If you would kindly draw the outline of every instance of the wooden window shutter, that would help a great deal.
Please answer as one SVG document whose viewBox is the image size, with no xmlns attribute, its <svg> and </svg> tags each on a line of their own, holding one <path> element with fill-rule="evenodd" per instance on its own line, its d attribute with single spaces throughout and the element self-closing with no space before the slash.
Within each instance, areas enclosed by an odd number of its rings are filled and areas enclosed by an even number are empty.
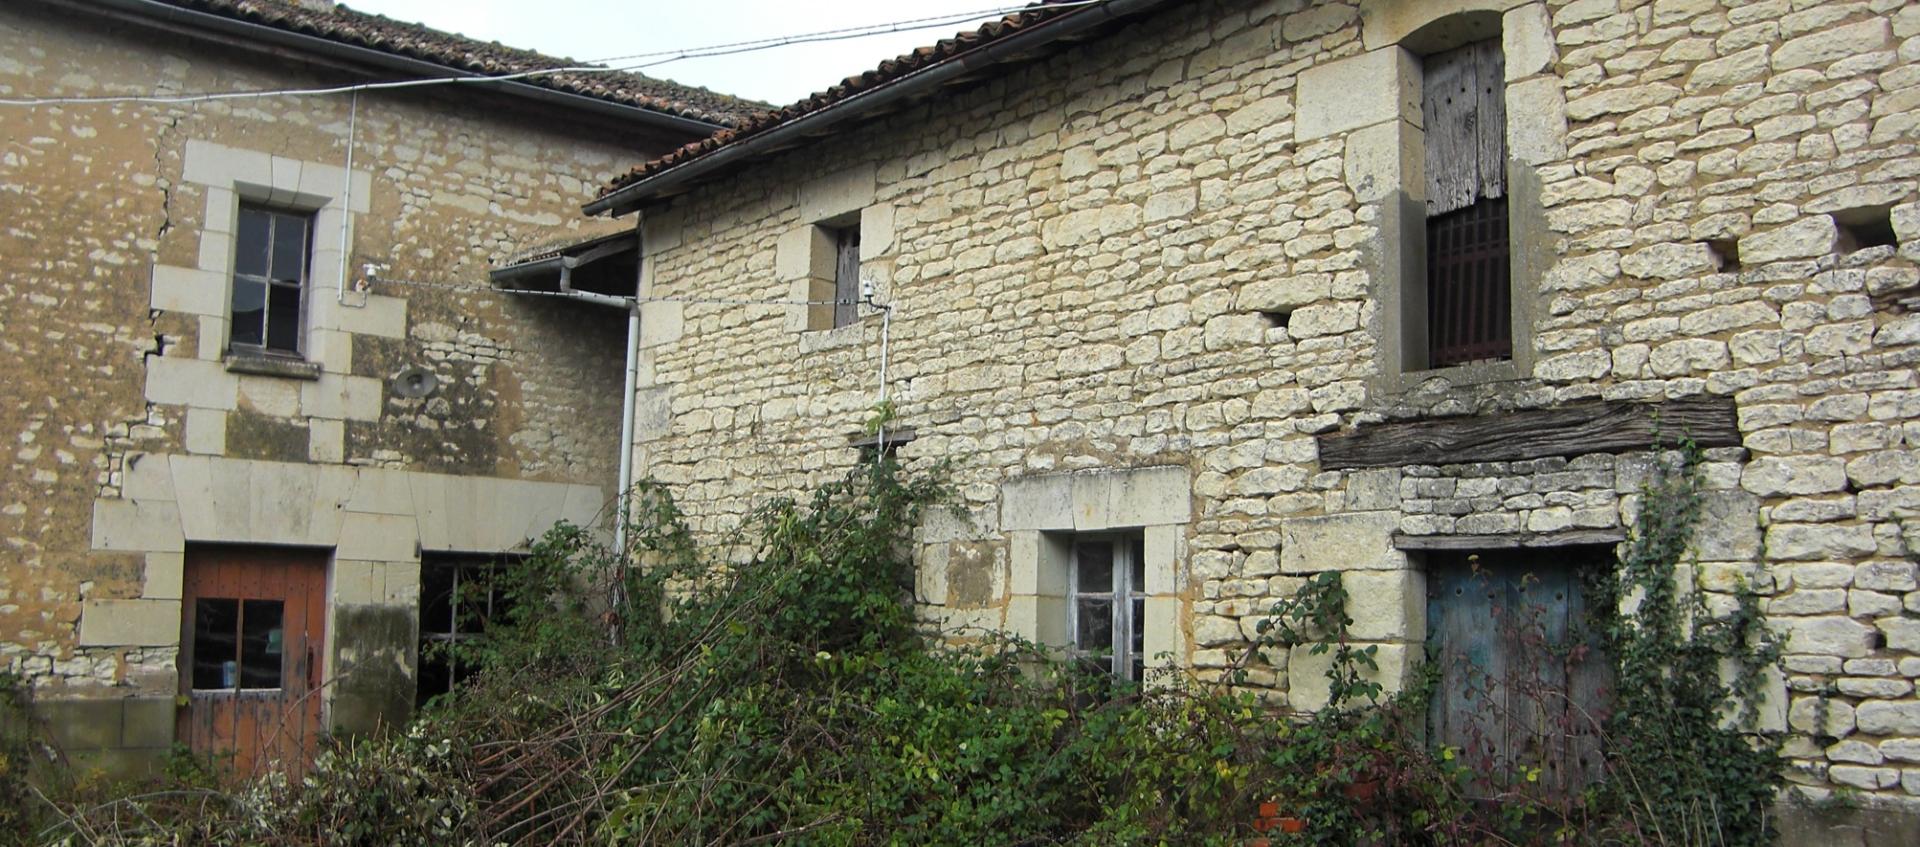
<svg viewBox="0 0 1920 847">
<path fill-rule="evenodd" d="M 1480 199 L 1497 199 L 1505 196 L 1505 159 L 1504 62 L 1499 40 L 1484 40 L 1425 58 L 1422 108 L 1426 137 L 1427 209 L 1430 217 L 1467 207 Z"/>
<path fill-rule="evenodd" d="M 858 316 L 857 301 L 860 297 L 859 264 L 860 237 L 858 225 L 837 231 L 836 245 L 834 327 L 846 326 L 856 322 Z"/>
</svg>

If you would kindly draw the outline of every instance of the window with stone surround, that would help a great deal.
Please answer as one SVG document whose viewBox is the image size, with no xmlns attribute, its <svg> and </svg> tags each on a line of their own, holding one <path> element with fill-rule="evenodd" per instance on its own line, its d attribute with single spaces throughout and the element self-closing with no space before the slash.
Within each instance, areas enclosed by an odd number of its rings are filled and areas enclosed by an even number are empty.
<svg viewBox="0 0 1920 847">
<path fill-rule="evenodd" d="M 1134 682 L 1143 678 L 1145 643 L 1145 563 L 1143 535 L 1139 531 L 1075 536 L 1072 540 L 1068 579 L 1070 648 L 1072 656 L 1086 665 Z"/>
<path fill-rule="evenodd" d="M 1553 64 L 1559 55 L 1548 4 L 1534 0 L 1467 3 L 1381 0 L 1381 14 L 1361 16 L 1363 52 L 1311 65 L 1299 72 L 1293 137 L 1298 144 L 1337 139 L 1345 145 L 1344 173 L 1357 201 L 1379 217 L 1380 250 L 1365 258 L 1370 292 L 1380 303 L 1378 391 L 1397 395 L 1438 376 L 1457 386 L 1526 378 L 1535 366 L 1533 322 L 1544 306 L 1540 284 L 1555 259 L 1537 169 L 1567 157 L 1566 89 Z M 1429 144 L 1428 132 L 1446 133 L 1446 121 L 1429 117 L 1427 76 L 1437 73 L 1447 54 L 1462 50 L 1472 58 L 1475 80 L 1472 114 L 1449 113 L 1462 133 Z M 1451 262 L 1482 287 L 1459 292 L 1429 290 L 1430 268 Z M 1443 181 L 1460 192 L 1430 210 L 1429 198 L 1449 198 L 1434 185 Z M 1481 63 L 1497 59 L 1500 72 L 1481 74 Z M 1481 101 L 1503 113 L 1496 119 L 1481 114 Z M 1455 79 L 1456 100 L 1469 88 Z M 1429 168 L 1430 155 L 1451 165 Z M 1474 199 L 1499 201 L 1476 208 Z M 1429 219 L 1437 230 L 1429 244 Z"/>
<path fill-rule="evenodd" d="M 1192 518 L 1190 473 L 1186 467 L 1168 466 L 1035 475 L 1003 481 L 1000 523 L 1011 545 L 1005 626 L 1014 634 L 1093 662 L 1118 676 L 1139 680 L 1147 668 L 1183 665 L 1189 648 L 1182 626 L 1185 547 L 1188 524 Z"/>
<path fill-rule="evenodd" d="M 312 215 L 243 202 L 237 216 L 228 348 L 235 353 L 300 357 L 304 353 L 305 301 L 311 253 Z"/>
</svg>

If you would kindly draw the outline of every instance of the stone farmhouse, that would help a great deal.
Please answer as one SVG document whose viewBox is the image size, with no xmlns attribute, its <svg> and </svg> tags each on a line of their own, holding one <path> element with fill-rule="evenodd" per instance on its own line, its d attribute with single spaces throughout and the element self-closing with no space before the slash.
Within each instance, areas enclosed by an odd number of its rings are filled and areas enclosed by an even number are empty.
<svg viewBox="0 0 1920 847">
<path fill-rule="evenodd" d="M 1920 265 L 1920 6 L 1895 0 L 1116 0 L 1030 10 L 923 50 L 647 164 L 614 181 L 587 211 L 633 215 L 642 236 L 642 330 L 632 459 L 636 475 L 669 483 L 702 531 L 723 531 L 760 497 L 822 482 L 878 448 L 916 464 L 949 458 L 962 503 L 920 530 L 916 600 L 949 632 L 996 629 L 1104 657 L 1125 677 L 1166 665 L 1216 680 L 1238 661 L 1269 606 L 1314 573 L 1341 571 L 1351 594 L 1352 638 L 1378 647 L 1380 682 L 1400 687 L 1430 649 L 1502 651 L 1489 624 L 1531 592 L 1562 627 L 1582 609 L 1581 571 L 1610 563 L 1666 438 L 1688 435 L 1705 448 L 1705 518 L 1688 572 L 1716 606 L 1749 585 L 1785 646 L 1781 669 L 1767 677 L 1758 728 L 1789 731 L 1790 779 L 1816 798 L 1848 788 L 1864 816 L 1904 822 L 1853 832 L 1870 843 L 1908 843 L 1920 804 L 1920 597 L 1916 590 L 1920 497 Z M 1300 710 L 1326 703 L 1325 655 L 1255 656 L 1250 680 Z M 898 415 L 879 437 L 861 431 L 882 397 Z"/>
<path fill-rule="evenodd" d="M 1306 711 L 1326 705 L 1325 656 L 1249 649 L 1265 611 L 1317 573 L 1342 573 L 1356 640 L 1377 648 L 1379 682 L 1401 688 L 1429 656 L 1461 650 L 1517 663 L 1486 621 L 1535 606 L 1563 627 L 1583 614 L 1582 575 L 1608 566 L 1666 445 L 1683 434 L 1705 448 L 1703 524 L 1686 573 L 1716 607 L 1752 588 L 1786 652 L 1766 687 L 1757 728 L 1787 732 L 1791 780 L 1814 799 L 1852 792 L 1859 843 L 1907 843 L 1920 820 L 1920 379 L 1920 4 L 1885 0 L 1114 0 L 1042 5 L 907 55 L 779 111 L 631 76 L 571 73 L 479 86 L 313 98 L 1 107 L 6 222 L 0 428 L 17 435 L 0 488 L 0 657 L 31 682 L 69 745 L 128 760 L 163 747 L 293 743 L 260 725 L 362 728 L 402 715 L 431 676 L 417 645 L 437 636 L 436 587 L 563 517 L 590 522 L 628 478 L 666 482 L 702 533 L 722 534 L 757 502 L 841 475 L 870 450 L 951 466 L 960 502 L 919 529 L 915 602 L 947 633 L 1006 631 L 1093 657 L 1121 677 L 1172 671 L 1220 681 L 1234 666 L 1275 701 Z M 273 88 L 553 68 L 560 62 L 332 8 L 254 0 L 36 0 L 0 11 L 0 95 L 71 96 Z M 1568 683 L 1584 707 L 1604 708 L 1605 686 Z M 862 427 L 883 402 L 895 416 L 877 436 Z M 600 307 L 636 297 L 637 319 Z"/>
<path fill-rule="evenodd" d="M 318 3 L 275 0 L 37 0 L 0 7 L 0 99 L 76 98 L 67 102 L 0 106 L 0 190 L 6 198 L 0 257 L 0 428 L 9 444 L 0 466 L 0 668 L 25 678 L 55 737 L 82 762 L 139 768 L 176 742 L 251 755 L 310 745 L 324 728 L 358 729 L 405 717 L 418 696 L 446 687 L 451 668 L 416 668 L 422 641 L 455 636 L 447 596 L 463 570 L 525 546 L 559 518 L 592 524 L 615 495 L 629 301 L 637 250 L 630 227 L 585 219 L 578 207 L 609 177 L 742 118 L 758 105 L 625 73 L 542 74 L 508 82 L 296 96 L 164 100 L 166 94 L 333 88 L 365 82 L 510 74 L 573 64 Z M 155 95 L 163 100 L 86 102 L 87 98 Z"/>
</svg>

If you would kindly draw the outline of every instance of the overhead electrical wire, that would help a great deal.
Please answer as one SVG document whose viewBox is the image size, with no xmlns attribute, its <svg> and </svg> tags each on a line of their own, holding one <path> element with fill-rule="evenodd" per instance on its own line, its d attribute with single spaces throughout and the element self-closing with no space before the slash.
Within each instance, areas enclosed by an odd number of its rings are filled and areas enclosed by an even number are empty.
<svg viewBox="0 0 1920 847">
<path fill-rule="evenodd" d="M 935 17 L 920 18 L 694 48 L 654 51 L 591 61 L 584 64 L 493 75 L 421 78 L 318 87 L 168 94 L 161 92 L 139 95 L 102 95 L 67 97 L 0 97 L 0 106 L 21 107 L 133 103 L 169 105 L 241 99 L 300 96 L 321 96 L 444 85 L 467 85 L 514 81 L 561 74 L 625 73 L 688 59 L 733 55 L 804 43 L 827 42 L 944 26 L 1036 8 L 1031 6 L 1013 6 Z M 1101 4 L 1107 0 L 1069 0 L 1044 6 L 1051 10 Z M 617 65 L 607 64 L 647 58 L 654 61 Z"/>
</svg>

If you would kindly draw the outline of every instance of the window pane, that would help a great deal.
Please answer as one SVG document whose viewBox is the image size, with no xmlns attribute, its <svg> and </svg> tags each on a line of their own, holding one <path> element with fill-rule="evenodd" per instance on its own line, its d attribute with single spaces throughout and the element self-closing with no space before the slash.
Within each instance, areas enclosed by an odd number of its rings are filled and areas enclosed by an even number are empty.
<svg viewBox="0 0 1920 847">
<path fill-rule="evenodd" d="M 240 211 L 236 236 L 236 252 L 235 269 L 236 273 L 265 277 L 268 271 L 271 213 L 258 209 L 242 207 Z"/>
<path fill-rule="evenodd" d="M 261 345 L 264 341 L 263 331 L 266 306 L 266 285 L 257 281 L 236 277 L 233 284 L 232 322 L 229 341 L 234 344 Z"/>
<path fill-rule="evenodd" d="M 305 277 L 306 255 L 307 223 L 303 218 L 282 214 L 274 216 L 272 262 L 270 276 L 277 281 L 299 282 Z"/>
<path fill-rule="evenodd" d="M 1104 599 L 1081 598 L 1076 600 L 1077 628 L 1074 646 L 1083 651 L 1099 654 L 1108 654 L 1112 653 L 1113 607 L 1110 600 Z"/>
<path fill-rule="evenodd" d="M 1129 589 L 1134 592 L 1144 592 L 1144 547 L 1142 538 L 1137 536 L 1128 540 L 1131 556 L 1131 561 L 1128 573 Z"/>
<path fill-rule="evenodd" d="M 297 353 L 299 348 L 301 291 L 298 287 L 278 284 L 267 286 L 269 294 L 266 346 L 271 349 Z"/>
<path fill-rule="evenodd" d="M 283 600 L 245 600 L 243 606 L 240 659 L 240 687 L 244 689 L 269 689 L 282 687 L 282 675 L 284 644 L 283 615 Z"/>
<path fill-rule="evenodd" d="M 1107 593 L 1112 591 L 1113 546 L 1110 542 L 1098 541 L 1094 542 L 1082 542 L 1076 545 L 1077 591 L 1084 593 Z"/>
<path fill-rule="evenodd" d="M 193 650 L 192 688 L 198 690 L 234 689 L 237 682 L 237 637 L 239 600 L 224 598 L 203 598 L 195 600 Z"/>
<path fill-rule="evenodd" d="M 424 561 L 421 570 L 421 594 L 420 629 L 423 636 L 431 634 L 447 634 L 454 631 L 454 613 L 453 596 L 457 567 L 440 562 Z"/>
</svg>

